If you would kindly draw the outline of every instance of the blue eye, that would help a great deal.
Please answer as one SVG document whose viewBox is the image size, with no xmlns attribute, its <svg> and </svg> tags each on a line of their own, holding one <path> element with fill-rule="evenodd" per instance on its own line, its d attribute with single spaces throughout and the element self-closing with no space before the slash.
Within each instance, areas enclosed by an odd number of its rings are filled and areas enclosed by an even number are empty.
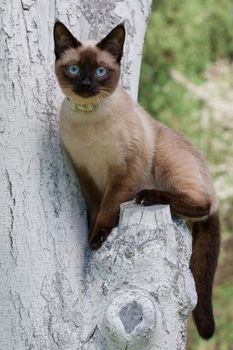
<svg viewBox="0 0 233 350">
<path fill-rule="evenodd" d="M 97 76 L 102 77 L 106 75 L 108 71 L 107 68 L 103 67 L 98 67 L 95 72 Z"/>
<path fill-rule="evenodd" d="M 78 75 L 80 72 L 80 68 L 76 65 L 70 65 L 70 67 L 69 65 L 67 69 L 68 71 L 71 75 Z"/>
</svg>

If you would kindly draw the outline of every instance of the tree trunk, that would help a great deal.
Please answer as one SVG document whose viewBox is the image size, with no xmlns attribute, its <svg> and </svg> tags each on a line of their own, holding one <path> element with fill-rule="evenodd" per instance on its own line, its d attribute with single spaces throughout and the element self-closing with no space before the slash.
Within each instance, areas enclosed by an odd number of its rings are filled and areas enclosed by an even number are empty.
<svg viewBox="0 0 233 350">
<path fill-rule="evenodd" d="M 55 79 L 52 29 L 56 17 L 62 21 L 82 40 L 89 37 L 98 38 L 104 37 L 113 26 L 126 19 L 127 35 L 123 65 L 123 85 L 136 100 L 137 94 L 142 45 L 151 0 L 65 0 L 40 1 L 36 0 L 2 0 L 0 6 L 1 43 L 0 48 L 0 96 L 1 100 L 0 139 L 1 164 L 0 179 L 1 183 L 0 220 L 1 229 L 0 262 L 0 350 L 47 349 L 51 350 L 60 349 L 65 350 L 82 349 L 82 325 L 84 321 L 83 306 L 85 298 L 85 280 L 88 257 L 86 213 L 78 182 L 70 163 L 59 140 L 58 129 L 58 108 L 62 100 L 62 96 Z"/>
</svg>

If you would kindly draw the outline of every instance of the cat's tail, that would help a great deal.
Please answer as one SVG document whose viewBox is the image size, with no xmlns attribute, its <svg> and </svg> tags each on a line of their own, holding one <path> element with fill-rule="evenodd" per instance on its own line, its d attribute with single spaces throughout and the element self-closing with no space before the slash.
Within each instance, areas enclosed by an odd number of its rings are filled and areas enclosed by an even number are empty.
<svg viewBox="0 0 233 350">
<path fill-rule="evenodd" d="M 196 285 L 198 300 L 197 304 L 193 312 L 193 317 L 200 336 L 205 339 L 209 339 L 213 336 L 215 329 L 215 324 L 212 305 L 212 289 L 214 277 L 216 269 L 220 246 L 220 225 L 218 213 L 213 213 L 204 221 L 193 223 L 193 250 L 190 264 L 190 268 L 193 274 Z"/>
</svg>

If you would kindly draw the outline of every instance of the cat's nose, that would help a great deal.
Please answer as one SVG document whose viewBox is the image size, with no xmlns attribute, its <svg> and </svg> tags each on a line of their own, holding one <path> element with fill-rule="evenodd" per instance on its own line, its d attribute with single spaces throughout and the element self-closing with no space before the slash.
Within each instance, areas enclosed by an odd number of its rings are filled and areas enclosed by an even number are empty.
<svg viewBox="0 0 233 350">
<path fill-rule="evenodd" d="M 84 78 L 86 79 L 82 80 L 81 84 L 83 88 L 88 89 L 90 89 L 92 85 L 92 83 L 90 79 L 88 78 Z"/>
</svg>

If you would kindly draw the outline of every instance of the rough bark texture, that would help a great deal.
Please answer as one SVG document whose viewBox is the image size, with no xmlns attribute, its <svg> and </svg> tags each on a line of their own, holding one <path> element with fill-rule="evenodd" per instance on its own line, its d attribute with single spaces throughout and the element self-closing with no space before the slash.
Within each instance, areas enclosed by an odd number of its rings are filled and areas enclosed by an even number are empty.
<svg viewBox="0 0 233 350">
<path fill-rule="evenodd" d="M 196 304 L 196 297 L 194 281 L 189 268 L 192 240 L 190 233 L 182 219 L 178 218 L 171 218 L 169 206 L 160 205 L 148 207 L 143 207 L 129 202 L 122 204 L 120 220 L 118 228 L 114 229 L 108 240 L 101 249 L 91 256 L 88 266 L 85 284 L 86 295 L 83 306 L 84 316 L 82 335 L 83 350 L 154 350 L 158 349 L 165 350 L 180 350 L 185 349 L 186 339 L 186 322 L 189 314 Z"/>
<path fill-rule="evenodd" d="M 85 286 L 84 282 L 87 262 L 86 214 L 78 183 L 69 161 L 60 143 L 58 133 L 58 117 L 57 110 L 62 100 L 54 75 L 54 60 L 52 30 L 55 18 L 59 18 L 81 39 L 105 35 L 113 26 L 125 19 L 128 34 L 123 65 L 123 84 L 136 100 L 143 37 L 151 0 L 66 0 L 13 0 L 2 0 L 0 4 L 0 155 L 1 162 L 0 175 L 1 187 L 0 220 L 0 350 L 53 349 L 71 350 L 83 348 L 80 342 L 83 320 L 83 303 L 85 299 Z"/>
</svg>

